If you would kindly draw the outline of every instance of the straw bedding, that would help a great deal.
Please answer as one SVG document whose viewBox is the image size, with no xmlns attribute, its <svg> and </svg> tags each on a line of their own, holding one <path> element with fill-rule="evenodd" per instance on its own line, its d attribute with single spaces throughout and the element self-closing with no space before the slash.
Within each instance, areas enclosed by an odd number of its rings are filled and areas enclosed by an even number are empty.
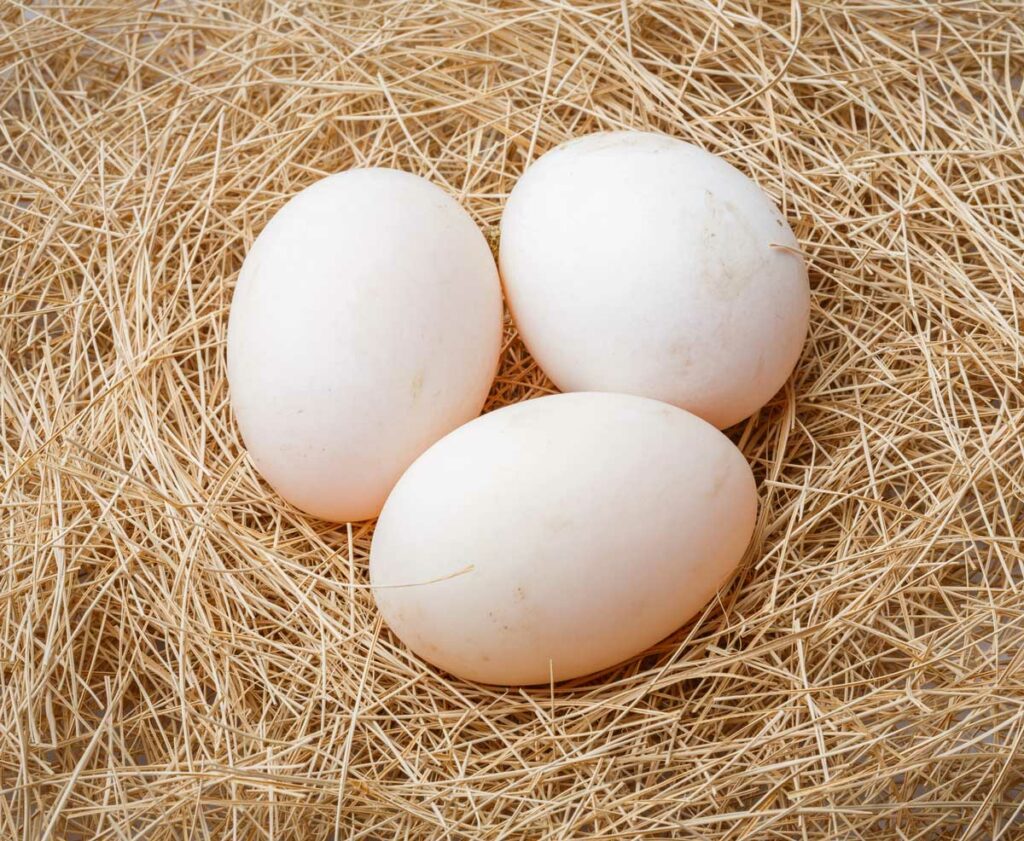
<svg viewBox="0 0 1024 841">
<path fill-rule="evenodd" d="M 1019 0 L 963 2 L 705 0 L 245 2 L 103 2 L 0 5 L 0 488 L 0 837 L 7 839 L 561 839 L 566 838 L 889 839 L 1024 838 L 1024 444 L 1024 126 L 1022 112 L 1024 13 Z M 328 172 L 376 164 L 419 172 L 453 192 L 495 242 L 504 197 L 529 161 L 567 137 L 624 126 L 665 131 L 724 155 L 776 197 L 808 254 L 813 295 L 811 334 L 793 379 L 762 412 L 729 432 L 756 469 L 761 505 L 754 543 L 733 580 L 700 617 L 639 659 L 566 686 L 500 689 L 461 683 L 415 659 L 379 623 L 365 582 L 371 524 L 334 525 L 307 519 L 274 496 L 248 463 L 227 403 L 223 349 L 227 308 L 240 263 L 255 234 L 290 195 Z M 552 390 L 510 327 L 490 408 Z"/>
</svg>

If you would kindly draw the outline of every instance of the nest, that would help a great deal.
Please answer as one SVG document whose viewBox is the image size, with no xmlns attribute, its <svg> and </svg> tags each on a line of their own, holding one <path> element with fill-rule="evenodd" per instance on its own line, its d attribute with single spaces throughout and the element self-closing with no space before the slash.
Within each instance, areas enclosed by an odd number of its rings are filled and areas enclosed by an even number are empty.
<svg viewBox="0 0 1024 841">
<path fill-rule="evenodd" d="M 205 2 L 9 5 L 0 10 L 0 488 L 0 837 L 16 839 L 553 839 L 576 838 L 827 839 L 1021 838 L 1024 833 L 1024 444 L 1024 126 L 1021 105 L 1024 16 L 1019 0 L 959 3 L 618 0 L 595 2 Z M 625 128 L 664 131 L 723 155 L 775 196 L 808 255 L 813 295 L 810 338 L 792 380 L 763 411 L 728 432 L 755 468 L 762 505 L 753 545 L 733 579 L 701 616 L 641 657 L 612 670 L 551 688 L 488 688 L 458 681 L 415 658 L 380 624 L 366 583 L 371 525 L 314 522 L 275 497 L 247 460 L 226 399 L 224 340 L 229 298 L 245 251 L 271 214 L 296 192 L 328 172 L 376 164 L 417 172 L 451 190 L 494 240 L 504 199 L 527 164 L 555 144 L 590 131 Z M 510 326 L 490 408 L 552 391 Z"/>
</svg>

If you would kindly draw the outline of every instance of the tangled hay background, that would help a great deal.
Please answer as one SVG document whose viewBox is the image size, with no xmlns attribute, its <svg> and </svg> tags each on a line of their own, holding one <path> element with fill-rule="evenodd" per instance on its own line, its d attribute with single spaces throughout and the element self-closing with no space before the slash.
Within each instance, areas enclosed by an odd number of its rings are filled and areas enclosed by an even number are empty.
<svg viewBox="0 0 1024 841">
<path fill-rule="evenodd" d="M 121 839 L 530 838 L 883 839 L 1024 837 L 1024 386 L 1024 126 L 1022 112 L 1024 10 L 1018 0 L 965 2 L 696 0 L 260 2 L 117 3 L 0 6 L 0 184 L 0 465 L 2 469 L 0 636 L 0 838 Z M 663 130 L 723 154 L 776 196 L 809 254 L 813 292 L 812 332 L 792 383 L 760 414 L 731 431 L 758 475 L 762 509 L 754 545 L 733 581 L 703 616 L 639 660 L 573 684 L 530 690 L 479 687 L 456 681 L 414 659 L 378 622 L 365 581 L 371 525 L 336 526 L 304 518 L 271 494 L 248 463 L 228 408 L 223 351 L 227 304 L 244 251 L 271 214 L 293 193 L 328 172 L 374 163 L 419 172 L 450 189 L 493 236 L 506 195 L 529 160 L 572 135 L 624 126 Z M 511 330 L 491 408 L 550 390 Z"/>
</svg>

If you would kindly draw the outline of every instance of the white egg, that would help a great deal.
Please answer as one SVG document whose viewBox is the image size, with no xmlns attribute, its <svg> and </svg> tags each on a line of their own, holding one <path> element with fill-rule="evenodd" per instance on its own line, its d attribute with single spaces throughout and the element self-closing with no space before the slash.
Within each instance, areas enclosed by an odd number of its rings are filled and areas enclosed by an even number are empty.
<svg viewBox="0 0 1024 841">
<path fill-rule="evenodd" d="M 500 267 L 509 305 L 525 344 L 550 378 L 564 391 L 600 390 L 637 394 L 669 402 L 693 412 L 723 429 L 764 405 L 784 383 L 798 359 L 808 326 L 809 294 L 806 270 L 793 233 L 769 197 L 751 180 L 723 160 L 692 145 L 667 136 L 636 131 L 593 134 L 556 147 L 531 166 L 512 190 L 501 224 Z"/>
<path fill-rule="evenodd" d="M 664 403 L 640 397 L 606 393 L 572 393 L 540 398 L 508 406 L 471 421 L 439 441 L 415 461 L 393 490 L 378 521 L 371 548 L 370 573 L 374 596 L 387 625 L 418 655 L 457 676 L 486 683 L 529 684 L 575 677 L 608 667 L 643 651 L 688 621 L 730 577 L 751 538 L 757 505 L 754 478 L 742 454 L 720 431 L 694 415 Z"/>
<path fill-rule="evenodd" d="M 495 374 L 502 333 L 502 303 L 497 271 L 486 240 L 467 213 L 445 191 L 412 174 L 386 169 L 355 169 L 325 178 L 296 195 L 268 222 L 245 259 L 231 306 L 227 344 L 230 393 L 239 427 L 255 466 L 284 499 L 316 516 L 336 522 L 374 518 L 404 469 L 434 441 L 479 413 Z"/>
</svg>

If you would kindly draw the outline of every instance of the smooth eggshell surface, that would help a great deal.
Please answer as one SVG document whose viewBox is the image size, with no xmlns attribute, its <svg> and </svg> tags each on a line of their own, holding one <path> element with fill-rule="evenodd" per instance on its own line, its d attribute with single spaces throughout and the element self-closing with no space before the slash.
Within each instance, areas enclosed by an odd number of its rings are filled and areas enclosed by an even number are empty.
<svg viewBox="0 0 1024 841">
<path fill-rule="evenodd" d="M 256 467 L 284 498 L 313 515 L 335 522 L 374 518 L 403 470 L 433 442 L 479 413 L 496 371 L 502 331 L 502 302 L 496 267 L 485 239 L 468 214 L 445 191 L 412 174 L 386 169 L 355 169 L 325 178 L 296 195 L 268 222 L 245 259 L 231 306 L 227 341 L 229 390 L 240 430 Z"/>
<path fill-rule="evenodd" d="M 501 224 L 500 268 L 509 305 L 523 340 L 542 368 L 563 391 L 614 391 L 651 397 L 681 406 L 723 429 L 763 406 L 785 382 L 798 359 L 808 326 L 809 286 L 796 238 L 770 198 L 751 180 L 723 160 L 683 141 L 653 133 L 613 132 L 585 136 L 549 151 L 527 170 L 510 195 Z"/>
<path fill-rule="evenodd" d="M 530 684 L 571 678 L 611 666 L 643 651 L 689 620 L 729 578 L 750 541 L 756 514 L 756 489 L 751 471 L 740 451 L 715 428 L 688 412 L 647 398 L 605 393 L 574 393 L 545 397 L 509 406 L 480 417 L 443 438 L 413 464 L 391 493 L 378 522 L 371 549 L 370 574 L 374 595 L 386 623 L 417 655 L 458 676 L 483 683 Z"/>
</svg>

